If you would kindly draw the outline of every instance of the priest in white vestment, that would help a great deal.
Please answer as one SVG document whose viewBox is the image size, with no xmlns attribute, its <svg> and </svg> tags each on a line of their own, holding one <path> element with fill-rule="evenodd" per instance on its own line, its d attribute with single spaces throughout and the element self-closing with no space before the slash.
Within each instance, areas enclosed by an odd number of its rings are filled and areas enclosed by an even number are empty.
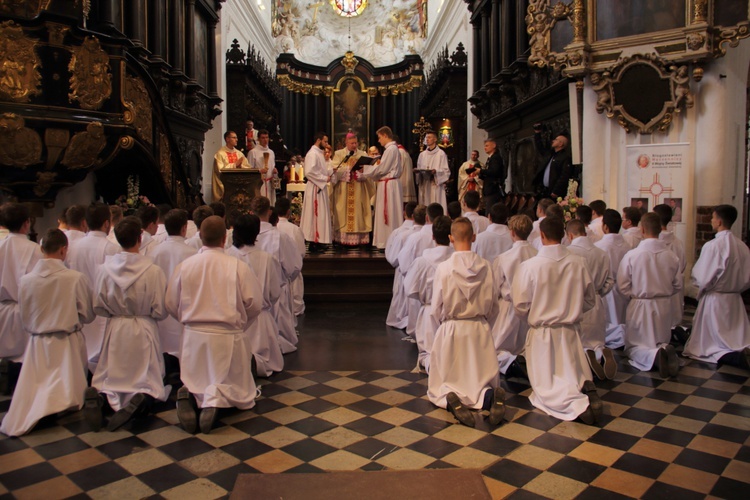
<svg viewBox="0 0 750 500">
<path fill-rule="evenodd" d="M 199 422 L 202 433 L 210 432 L 218 413 L 217 408 L 235 407 L 241 409 L 250 409 L 255 405 L 256 389 L 249 361 L 252 352 L 244 332 L 249 322 L 260 314 L 263 304 L 263 295 L 260 283 L 249 266 L 235 257 L 227 255 L 223 251 L 226 235 L 225 225 L 220 217 L 211 216 L 203 224 L 201 230 L 204 245 L 198 253 L 178 265 L 169 281 L 165 301 L 168 312 L 185 326 L 183 344 L 181 377 L 185 385 L 177 393 L 177 415 L 180 423 L 187 432 L 194 432 Z M 199 420 L 196 414 L 196 404 L 201 410 Z"/>
<path fill-rule="evenodd" d="M 703 361 L 722 364 L 728 364 L 750 369 L 750 322 L 740 293 L 750 288 L 750 251 L 744 242 L 731 233 L 731 228 L 738 216 L 737 209 L 729 205 L 719 205 L 713 211 L 711 221 L 712 228 L 716 231 L 716 237 L 702 247 L 700 256 L 692 270 L 692 279 L 699 289 L 699 303 L 693 321 L 692 333 L 685 347 L 683 355 Z"/>
<path fill-rule="evenodd" d="M 610 349 L 616 349 L 624 346 L 625 323 L 626 311 L 629 299 L 621 293 L 617 285 L 617 275 L 621 261 L 631 248 L 622 235 L 618 234 L 622 223 L 622 219 L 617 211 L 612 209 L 608 209 L 604 211 L 602 227 L 604 235 L 600 240 L 595 243 L 596 247 L 602 249 L 609 256 L 610 274 L 615 280 L 614 286 L 602 299 L 605 311 L 606 329 L 605 346 Z M 637 218 L 640 222 L 640 211 Z"/>
<path fill-rule="evenodd" d="M 517 215 L 512 217 L 509 222 L 509 229 L 512 240 L 512 247 L 495 258 L 492 264 L 494 281 L 494 294 L 496 301 L 496 306 L 491 319 L 492 334 L 500 372 L 507 376 L 520 376 L 527 379 L 526 362 L 522 355 L 525 347 L 528 329 L 527 317 L 516 314 L 512 298 L 512 285 L 516 273 L 522 263 L 537 255 L 537 250 L 526 241 L 532 229 L 532 221 L 527 215 Z M 496 203 L 493 207 L 502 206 Z"/>
<path fill-rule="evenodd" d="M 433 248 L 427 249 L 414 261 L 403 280 L 404 294 L 409 297 L 419 300 L 420 304 L 415 331 L 415 337 L 418 350 L 418 367 L 429 373 L 430 357 L 435 334 L 439 325 L 432 313 L 433 276 L 438 265 L 449 258 L 455 252 L 450 245 L 451 219 L 446 216 L 440 216 L 432 224 L 433 239 L 437 245 Z"/>
<path fill-rule="evenodd" d="M 110 211 L 108 206 L 102 203 L 95 203 L 88 207 L 86 216 L 89 232 L 82 238 L 70 244 L 66 259 L 66 265 L 71 269 L 83 273 L 92 285 L 96 282 L 99 269 L 107 257 L 116 254 L 121 251 L 119 244 L 111 243 L 107 236 L 110 230 Z M 107 318 L 97 315 L 93 321 L 83 326 L 82 333 L 86 343 L 89 370 L 94 374 L 101 349 Z"/>
<path fill-rule="evenodd" d="M 279 341 L 284 354 L 295 351 L 298 340 L 296 328 L 297 320 L 293 312 L 293 302 L 291 288 L 291 284 L 299 274 L 302 268 L 302 260 L 298 248 L 290 237 L 280 231 L 269 222 L 271 211 L 269 200 L 261 196 L 256 196 L 251 203 L 251 211 L 260 218 L 260 233 L 257 238 L 256 245 L 259 249 L 269 253 L 280 263 L 281 273 L 278 277 L 281 289 L 279 300 L 274 302 L 274 315 L 279 331 Z"/>
<path fill-rule="evenodd" d="M 366 156 L 366 153 L 358 148 L 358 137 L 350 132 L 346 137 L 345 147 L 335 152 L 331 162 L 336 172 L 337 181 L 333 188 L 333 241 L 348 247 L 369 244 L 370 240 L 369 234 L 372 230 L 372 211 L 370 201 L 375 192 L 375 187 L 372 181 L 366 178 L 356 171 L 352 172 L 352 168 L 360 157 Z"/>
<path fill-rule="evenodd" d="M 172 209 L 165 217 L 165 227 L 168 235 L 166 240 L 155 248 L 150 257 L 155 264 L 163 271 L 167 279 L 170 279 L 176 267 L 182 262 L 197 253 L 197 249 L 185 244 L 185 237 L 187 230 L 187 211 L 180 209 Z M 181 352 L 183 333 L 183 325 L 172 316 L 168 316 L 158 322 L 158 329 L 162 351 L 179 359 Z M 167 376 L 171 375 L 170 370 L 175 368 L 166 365 Z"/>
<path fill-rule="evenodd" d="M 405 204 L 404 211 L 404 223 L 390 234 L 386 245 L 385 254 L 386 259 L 395 270 L 392 291 L 392 296 L 386 320 L 386 325 L 402 330 L 406 328 L 408 321 L 409 301 L 405 293 L 403 282 L 404 276 L 400 269 L 398 258 L 400 252 L 407 238 L 413 233 L 420 230 L 424 224 L 426 215 L 426 208 L 422 205 L 418 205 L 413 201 Z"/>
<path fill-rule="evenodd" d="M 224 186 L 221 180 L 221 171 L 229 169 L 247 169 L 252 168 L 244 154 L 236 147 L 238 142 L 238 137 L 235 132 L 230 130 L 224 133 L 225 146 L 220 148 L 214 156 L 212 176 L 212 201 L 221 201 L 224 195 Z"/>
<path fill-rule="evenodd" d="M 495 258 L 505 252 L 511 249 L 513 245 L 513 241 L 510 230 L 507 225 L 508 213 L 508 209 L 506 205 L 502 203 L 497 203 L 488 210 L 490 224 L 485 230 L 476 236 L 476 240 L 472 248 L 476 253 L 490 262 L 494 262 Z"/>
<path fill-rule="evenodd" d="M 631 249 L 637 247 L 643 238 L 641 230 L 638 226 L 640 222 L 642 215 L 641 211 L 635 207 L 624 207 L 622 214 L 622 237 Z"/>
<path fill-rule="evenodd" d="M 470 191 L 475 191 L 479 193 L 481 199 L 481 194 L 484 181 L 479 178 L 479 171 L 482 167 L 482 163 L 478 161 L 479 153 L 477 150 L 473 150 L 468 161 L 464 162 L 459 168 L 458 173 L 458 189 L 459 201 L 462 201 L 466 193 Z M 491 207 L 485 207 L 486 211 Z"/>
<path fill-rule="evenodd" d="M 67 252 L 67 239 L 60 229 L 51 229 L 44 235 L 44 258 L 38 261 L 32 271 L 21 278 L 19 285 L 19 312 L 24 329 L 30 335 L 16 390 L 0 427 L 0 432 L 9 436 L 19 436 L 27 433 L 44 417 L 68 410 L 79 410 L 85 401 L 83 397 L 87 384 L 87 368 L 86 345 L 80 329 L 83 325 L 93 320 L 92 298 L 90 285 L 84 274 L 66 268 L 63 263 Z"/>
<path fill-rule="evenodd" d="M 7 203 L 0 206 L 0 218 L 9 231 L 9 235 L 0 241 L 0 357 L 5 365 L 5 370 L 0 372 L 4 378 L 7 373 L 8 363 L 22 362 L 28 337 L 22 326 L 18 305 L 18 285 L 21 277 L 31 271 L 43 256 L 39 245 L 29 240 L 28 235 L 30 228 L 30 216 L 28 207 L 17 203 Z M 3 392 L 7 392 L 10 388 L 8 379 L 4 379 L 2 383 Z"/>
<path fill-rule="evenodd" d="M 468 219 L 460 217 L 452 223 L 450 239 L 453 244 L 455 251 L 449 258 L 438 265 L 433 278 L 432 313 L 436 322 L 440 325 L 435 335 L 430 356 L 428 379 L 428 399 L 437 406 L 448 409 L 464 425 L 474 427 L 475 420 L 470 408 L 490 410 L 490 424 L 498 426 L 505 414 L 504 398 L 506 393 L 499 387 L 498 365 L 487 318 L 493 307 L 493 275 L 490 263 L 469 250 L 474 237 L 472 225 Z"/>
<path fill-rule="evenodd" d="M 417 161 L 417 178 L 419 202 L 426 206 L 432 203 L 438 203 L 442 205 L 444 210 L 447 210 L 447 203 L 445 185 L 450 177 L 450 170 L 446 154 L 437 144 L 437 134 L 433 131 L 428 131 L 425 136 L 426 149 L 421 152 Z"/>
<path fill-rule="evenodd" d="M 163 271 L 148 258 L 140 254 L 141 228 L 140 222 L 134 217 L 126 217 L 115 227 L 115 233 L 123 251 L 106 259 L 99 269 L 93 295 L 93 307 L 96 314 L 108 318 L 100 356 L 91 384 L 92 393 L 86 395 L 87 402 L 94 399 L 95 391 L 105 396 L 115 413 L 109 420 L 108 430 L 115 430 L 139 413 L 146 411 L 154 400 L 166 401 L 172 387 L 163 384 L 165 370 L 158 330 L 157 321 L 165 318 L 164 295 L 166 287 L 166 278 Z M 90 425 L 95 429 L 100 425 L 99 421 L 90 420 Z"/>
<path fill-rule="evenodd" d="M 404 146 L 397 140 L 398 147 L 401 158 L 402 170 L 400 178 L 402 193 L 402 199 L 404 203 L 413 202 L 417 202 L 418 200 L 415 188 L 413 166 L 413 162 L 411 156 Z"/>
<path fill-rule="evenodd" d="M 580 418 L 584 423 L 593 424 L 602 414 L 602 403 L 598 396 L 580 339 L 580 323 L 585 312 L 593 308 L 598 299 L 584 260 L 560 244 L 564 234 L 563 220 L 555 217 L 547 217 L 540 223 L 540 236 L 543 246 L 537 255 L 521 264 L 514 277 L 512 287 L 512 300 L 517 313 L 528 320 L 529 329 L 525 347 L 529 380 L 533 391 L 529 398 L 533 405 L 551 416 L 568 421 Z"/>
<path fill-rule="evenodd" d="M 291 238 L 294 242 L 302 260 L 303 260 L 306 253 L 306 248 L 304 235 L 300 227 L 288 220 L 291 207 L 291 203 L 289 199 L 285 197 L 278 198 L 275 207 L 280 220 L 277 225 L 278 230 Z M 293 312 L 296 317 L 303 314 L 305 310 L 304 295 L 304 283 L 301 271 L 291 282 L 291 288 L 293 304 Z"/>
<path fill-rule="evenodd" d="M 306 241 L 310 242 L 310 251 L 320 251 L 332 242 L 332 223 L 329 205 L 330 199 L 328 188 L 329 181 L 335 183 L 336 179 L 332 168 L 326 163 L 325 150 L 328 145 L 328 136 L 320 131 L 315 136 L 315 142 L 305 157 L 304 168 L 307 181 L 303 203 L 301 225 Z"/>
<path fill-rule="evenodd" d="M 630 298 L 626 313 L 625 330 L 625 351 L 631 365 L 643 371 L 648 371 L 657 367 L 661 377 L 665 378 L 677 375 L 679 363 L 675 350 L 670 344 L 672 320 L 672 296 L 682 288 L 682 276 L 679 259 L 659 237 L 661 226 L 658 214 L 647 212 L 640 221 L 644 239 L 638 247 L 628 252 L 623 259 L 618 269 L 617 286 L 623 295 Z"/>
<path fill-rule="evenodd" d="M 377 134 L 379 142 L 384 148 L 383 154 L 378 164 L 365 166 L 362 171 L 365 177 L 377 182 L 375 208 L 373 238 L 373 246 L 381 250 L 385 249 L 388 238 L 393 230 L 399 227 L 403 221 L 403 205 L 400 180 L 402 169 L 401 156 L 393 138 L 393 134 L 390 128 L 386 126 L 378 129 Z"/>
<path fill-rule="evenodd" d="M 584 259 L 598 297 L 593 308 L 585 312 L 581 321 L 580 338 L 590 367 L 594 375 L 601 380 L 607 379 L 612 381 L 617 371 L 617 363 L 611 349 L 605 347 L 606 331 L 606 316 L 602 298 L 612 290 L 615 281 L 610 272 L 610 259 L 605 251 L 595 246 L 586 234 L 586 226 L 579 220 L 573 219 L 566 224 L 566 231 L 571 243 L 567 248 L 573 253 L 578 255 Z"/>
<path fill-rule="evenodd" d="M 262 287 L 263 295 L 263 306 L 259 315 L 249 321 L 244 333 L 247 337 L 250 348 L 256 364 L 257 374 L 262 377 L 269 377 L 275 372 L 279 372 L 283 369 L 284 363 L 277 323 L 273 313 L 273 306 L 279 299 L 282 289 L 279 277 L 281 273 L 281 267 L 276 257 L 260 249 L 255 243 L 261 227 L 261 221 L 257 215 L 241 215 L 235 223 L 233 235 L 233 246 L 225 253 L 236 257 L 250 266 Z"/>
<path fill-rule="evenodd" d="M 248 152 L 248 160 L 252 168 L 259 170 L 263 181 L 260 190 L 260 195 L 267 197 L 273 206 L 276 202 L 276 190 L 274 186 L 274 180 L 279 177 L 278 172 L 275 166 L 275 153 L 268 147 L 269 141 L 269 132 L 263 129 L 258 132 L 258 139 L 257 144 L 253 149 Z"/>
</svg>

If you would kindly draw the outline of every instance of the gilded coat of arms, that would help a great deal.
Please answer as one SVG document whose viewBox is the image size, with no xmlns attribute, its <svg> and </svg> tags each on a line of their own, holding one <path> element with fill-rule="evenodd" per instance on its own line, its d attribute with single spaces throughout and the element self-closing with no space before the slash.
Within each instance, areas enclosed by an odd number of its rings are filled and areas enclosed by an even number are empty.
<svg viewBox="0 0 750 500">
<path fill-rule="evenodd" d="M 29 128 L 25 127 L 25 122 L 23 117 L 12 113 L 5 113 L 0 116 L 0 165 L 7 165 L 22 168 L 24 168 L 41 162 L 42 144 L 41 138 L 37 132 Z"/>
<path fill-rule="evenodd" d="M 99 41 L 94 37 L 87 37 L 81 46 L 73 49 L 73 54 L 68 68 L 72 75 L 70 82 L 71 90 L 68 97 L 71 102 L 78 101 L 81 108 L 89 110 L 98 110 L 110 96 L 112 91 L 112 78 L 108 55 L 100 46 Z"/>
<path fill-rule="evenodd" d="M 28 102 L 30 97 L 40 93 L 41 76 L 39 72 L 39 60 L 34 50 L 35 42 L 25 36 L 21 27 L 17 26 L 13 21 L 0 23 L 0 98 L 6 98 L 16 102 Z"/>
</svg>

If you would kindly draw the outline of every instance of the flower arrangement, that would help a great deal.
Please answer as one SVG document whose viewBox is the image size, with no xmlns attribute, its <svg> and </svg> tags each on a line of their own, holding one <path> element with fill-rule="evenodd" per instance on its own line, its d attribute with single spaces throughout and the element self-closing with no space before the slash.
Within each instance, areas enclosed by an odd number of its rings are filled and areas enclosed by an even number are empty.
<svg viewBox="0 0 750 500">
<path fill-rule="evenodd" d="M 139 194 L 140 186 L 139 176 L 129 175 L 127 181 L 127 195 L 122 195 L 116 199 L 116 204 L 122 208 L 124 212 L 132 212 L 142 206 L 152 204 L 148 198 Z"/>
<path fill-rule="evenodd" d="M 583 198 L 577 197 L 578 182 L 574 180 L 570 180 L 568 186 L 566 198 L 558 197 L 557 200 L 557 204 L 563 208 L 565 221 L 567 222 L 575 217 L 578 207 L 584 204 Z"/>
<path fill-rule="evenodd" d="M 295 196 L 291 201 L 290 214 L 289 221 L 299 226 L 301 223 L 301 217 L 303 202 L 302 193 L 298 192 Z"/>
</svg>

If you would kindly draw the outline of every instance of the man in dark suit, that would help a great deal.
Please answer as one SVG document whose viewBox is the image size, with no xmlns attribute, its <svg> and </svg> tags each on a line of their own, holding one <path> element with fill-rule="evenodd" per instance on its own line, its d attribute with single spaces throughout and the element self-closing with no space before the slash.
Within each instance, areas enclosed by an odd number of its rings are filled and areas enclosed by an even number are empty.
<svg viewBox="0 0 750 500">
<path fill-rule="evenodd" d="M 497 149 L 497 145 L 494 139 L 487 139 L 484 144 L 484 149 L 488 156 L 485 167 L 479 171 L 479 177 L 484 181 L 482 193 L 484 201 L 485 211 L 487 214 L 490 208 L 496 203 L 500 201 L 504 194 L 503 185 L 506 179 L 506 172 L 503 161 Z"/>
<path fill-rule="evenodd" d="M 551 147 L 547 148 L 542 142 L 542 124 L 536 123 L 534 127 L 534 138 L 537 151 L 545 155 L 546 159 L 534 177 L 533 184 L 535 190 L 541 197 L 549 197 L 555 200 L 559 197 L 565 197 L 567 192 L 569 180 L 572 174 L 571 159 L 570 154 L 567 150 L 569 140 L 566 133 L 557 134 L 551 142 Z"/>
</svg>

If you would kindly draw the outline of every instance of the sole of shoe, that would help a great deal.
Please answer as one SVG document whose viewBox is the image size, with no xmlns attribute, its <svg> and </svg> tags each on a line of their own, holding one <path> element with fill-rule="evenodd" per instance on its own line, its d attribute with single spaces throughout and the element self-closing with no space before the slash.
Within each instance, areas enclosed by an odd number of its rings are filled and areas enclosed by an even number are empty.
<svg viewBox="0 0 750 500">
<path fill-rule="evenodd" d="M 191 434 L 195 433 L 198 425 L 196 411 L 195 407 L 193 403 L 192 397 L 187 388 L 183 386 L 178 390 L 176 407 L 177 409 L 177 414 L 180 424 L 185 431 Z"/>
<path fill-rule="evenodd" d="M 452 392 L 448 394 L 446 399 L 449 410 L 461 424 L 471 427 L 475 427 L 475 421 L 472 412 L 463 404 L 455 393 Z"/>
<path fill-rule="evenodd" d="M 491 425 L 496 426 L 500 424 L 503 420 L 506 412 L 505 399 L 505 391 L 501 388 L 494 388 L 493 399 L 489 415 L 489 421 Z"/>
<path fill-rule="evenodd" d="M 586 358 L 591 369 L 594 375 L 600 380 L 606 380 L 605 372 L 603 367 L 596 358 L 595 352 L 591 350 L 584 350 Z"/>
<path fill-rule="evenodd" d="M 218 408 L 208 407 L 210 408 L 203 408 L 200 414 L 199 421 L 200 430 L 204 434 L 209 434 L 213 427 L 216 420 L 218 413 Z"/>
<path fill-rule="evenodd" d="M 669 357 L 667 351 L 665 347 L 660 347 L 656 355 L 656 363 L 658 370 L 660 378 L 669 378 Z"/>
<path fill-rule="evenodd" d="M 131 399 L 127 405 L 113 414 L 108 423 L 107 430 L 111 432 L 117 430 L 128 422 L 145 407 L 147 400 L 146 394 L 141 393 L 136 393 Z"/>
<path fill-rule="evenodd" d="M 604 362 L 603 366 L 604 374 L 607 380 L 612 380 L 616 375 L 618 366 L 612 350 L 606 347 L 603 351 L 603 356 Z"/>
<path fill-rule="evenodd" d="M 84 401 L 83 410 L 84 418 L 89 426 L 94 431 L 98 431 L 102 428 L 103 422 L 103 416 L 102 409 L 103 403 L 97 390 L 93 387 L 87 387 L 84 393 Z"/>
<path fill-rule="evenodd" d="M 586 409 L 592 413 L 594 421 L 595 423 L 600 418 L 603 412 L 603 404 L 598 394 L 597 389 L 593 381 L 588 380 L 584 382 L 582 392 L 589 398 L 589 407 Z"/>
<path fill-rule="evenodd" d="M 679 359 L 677 355 L 676 351 L 672 345 L 666 345 L 665 349 L 667 353 L 667 363 L 669 375 L 670 377 L 674 377 L 678 374 L 679 366 Z"/>
</svg>

